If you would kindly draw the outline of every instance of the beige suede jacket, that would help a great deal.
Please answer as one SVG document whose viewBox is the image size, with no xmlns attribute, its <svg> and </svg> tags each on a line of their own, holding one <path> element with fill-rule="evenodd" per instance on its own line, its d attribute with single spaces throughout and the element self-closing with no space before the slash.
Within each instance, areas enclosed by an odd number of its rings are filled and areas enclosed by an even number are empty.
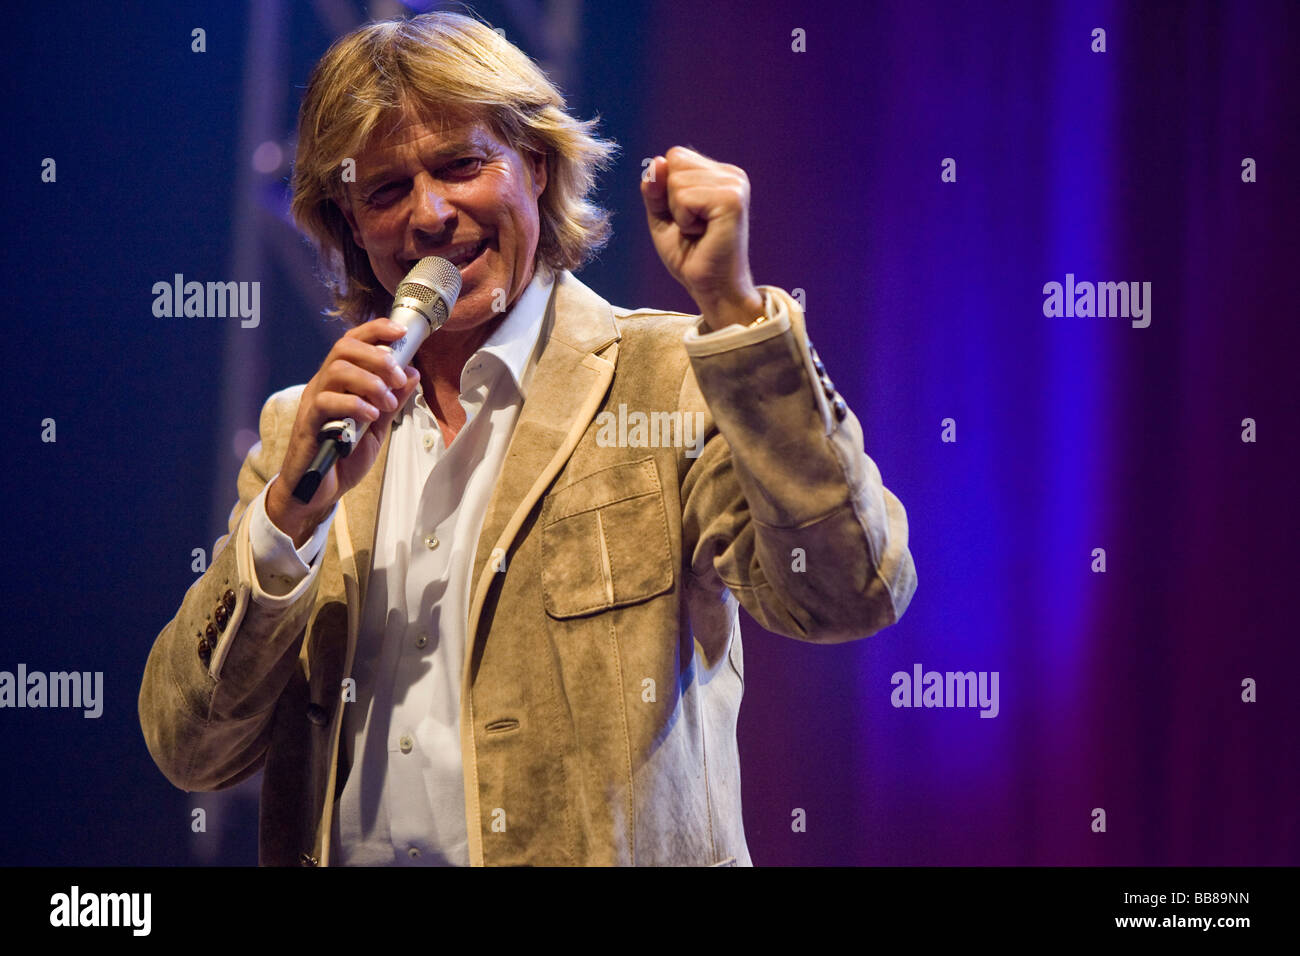
<svg viewBox="0 0 1300 956">
<path fill-rule="evenodd" d="M 761 287 L 770 318 L 753 327 L 685 337 L 699 319 L 677 313 L 615 308 L 567 272 L 558 275 L 540 335 L 545 339 L 475 553 L 460 718 L 470 859 L 473 865 L 750 865 L 742 820 L 736 724 L 744 684 L 738 601 L 765 629 L 803 641 L 832 644 L 868 636 L 899 620 L 917 587 L 905 511 L 865 452 L 860 424 L 836 394 L 805 334 L 800 305 L 780 289 Z M 340 727 L 370 567 L 388 442 L 364 480 L 342 498 L 312 587 L 287 601 L 262 592 L 253 576 L 247 506 L 279 470 L 302 387 L 273 394 L 261 413 L 260 436 L 238 473 L 238 502 L 206 572 L 191 587 L 148 655 L 138 710 L 148 750 L 168 780 L 187 791 L 227 788 L 263 770 L 259 861 L 265 865 L 329 865 L 332 812 L 349 768 L 340 764 Z M 702 438 L 672 427 L 672 414 L 703 424 Z"/>
</svg>

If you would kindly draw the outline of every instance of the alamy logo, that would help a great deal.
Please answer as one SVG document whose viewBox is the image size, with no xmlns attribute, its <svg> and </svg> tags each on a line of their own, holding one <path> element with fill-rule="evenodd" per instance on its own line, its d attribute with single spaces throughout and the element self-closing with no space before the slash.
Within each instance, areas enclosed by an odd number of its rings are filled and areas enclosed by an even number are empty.
<svg viewBox="0 0 1300 956">
<path fill-rule="evenodd" d="M 1151 282 L 1075 282 L 1074 273 L 1067 273 L 1064 285 L 1051 280 L 1043 286 L 1044 301 L 1043 314 L 1047 317 L 1120 317 L 1133 319 L 1131 325 L 1135 328 L 1147 328 L 1151 320 Z"/>
<path fill-rule="evenodd" d="M 599 447 L 684 447 L 688 458 L 697 458 L 702 450 L 705 412 L 656 412 L 628 411 L 625 403 L 619 403 L 617 412 L 603 411 L 594 418 L 597 425 L 596 442 Z"/>
<path fill-rule="evenodd" d="M 890 679 L 895 688 L 891 694 L 891 704 L 895 707 L 939 707 L 943 708 L 964 707 L 981 707 L 980 718 L 995 718 L 999 712 L 999 672 L 923 672 L 921 663 L 915 663 L 911 674 L 901 671 L 894 673 Z"/>
<path fill-rule="evenodd" d="M 81 708 L 85 718 L 99 718 L 102 713 L 102 696 L 103 672 L 52 672 L 28 671 L 25 664 L 18 664 L 16 672 L 0 671 L 0 708 Z"/>
<path fill-rule="evenodd" d="M 148 936 L 151 930 L 151 893 L 81 893 L 77 885 L 73 885 L 68 893 L 56 893 L 51 898 L 50 925 L 56 927 L 131 927 L 135 936 Z"/>
<path fill-rule="evenodd" d="M 184 275 L 177 273 L 171 283 L 160 281 L 153 284 L 152 291 L 154 295 L 153 310 L 154 317 L 241 317 L 241 327 L 254 328 L 260 324 L 260 285 L 258 281 L 201 282 L 195 281 L 184 282 Z"/>
</svg>

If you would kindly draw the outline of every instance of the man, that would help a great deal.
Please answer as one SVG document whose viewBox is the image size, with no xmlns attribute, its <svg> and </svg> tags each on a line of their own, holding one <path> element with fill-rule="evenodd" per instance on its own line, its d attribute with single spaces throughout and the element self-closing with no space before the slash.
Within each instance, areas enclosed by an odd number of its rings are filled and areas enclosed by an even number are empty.
<svg viewBox="0 0 1300 956">
<path fill-rule="evenodd" d="M 800 306 L 780 289 L 754 286 L 747 261 L 748 183 L 743 171 L 678 147 L 655 159 L 640 188 L 658 255 L 699 306 L 700 316 L 613 308 L 571 274 L 608 237 L 607 215 L 586 199 L 612 147 L 563 111 L 563 99 L 528 58 L 474 19 L 438 12 L 407 21 L 371 24 L 338 41 L 315 69 L 301 110 L 293 212 L 333 269 L 337 312 L 353 322 L 309 383 L 271 396 L 261 415 L 261 440 L 242 465 L 228 533 L 155 644 L 145 671 L 139 711 L 150 753 L 169 780 L 188 791 L 226 788 L 263 769 L 260 861 L 265 864 L 750 864 L 741 815 L 736 723 L 743 682 L 738 601 L 768 630 L 827 644 L 867 636 L 899 619 L 916 588 L 904 510 L 863 451 L 861 431 L 805 337 Z M 462 269 L 463 288 L 448 323 L 424 344 L 411 368 L 399 369 L 384 346 L 402 333 L 383 316 L 402 277 L 424 255 L 442 255 Z M 290 494 L 315 453 L 322 424 L 348 416 L 371 427 L 304 506 Z"/>
</svg>

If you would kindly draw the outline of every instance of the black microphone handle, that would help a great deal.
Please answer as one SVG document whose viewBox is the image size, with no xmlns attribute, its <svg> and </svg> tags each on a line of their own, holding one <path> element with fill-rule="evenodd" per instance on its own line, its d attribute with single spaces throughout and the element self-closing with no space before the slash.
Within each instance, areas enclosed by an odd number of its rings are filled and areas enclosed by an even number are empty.
<svg viewBox="0 0 1300 956">
<path fill-rule="evenodd" d="M 341 443 L 337 439 L 329 438 L 321 442 L 317 454 L 306 471 L 293 490 L 293 497 L 306 505 L 310 502 L 318 489 L 323 477 L 333 466 L 338 458 Z"/>
</svg>

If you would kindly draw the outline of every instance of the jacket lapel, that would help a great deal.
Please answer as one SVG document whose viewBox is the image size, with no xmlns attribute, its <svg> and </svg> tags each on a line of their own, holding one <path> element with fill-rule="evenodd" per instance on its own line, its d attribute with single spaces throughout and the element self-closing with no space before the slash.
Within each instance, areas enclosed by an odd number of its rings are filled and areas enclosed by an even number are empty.
<svg viewBox="0 0 1300 956">
<path fill-rule="evenodd" d="M 385 434 L 375 462 L 359 484 L 341 497 L 340 509 L 346 512 L 344 526 L 341 530 L 339 550 L 345 565 L 345 573 L 350 573 L 358 583 L 360 601 L 364 602 L 372 566 L 384 472 L 391 440 L 392 427 Z M 350 639 L 355 640 L 356 634 L 349 634 Z"/>
<path fill-rule="evenodd" d="M 594 354 L 619 338 L 610 304 L 566 271 L 557 274 L 555 286 L 539 336 L 545 347 L 536 364 L 478 540 L 473 570 L 467 648 L 472 646 L 479 616 L 492 577 L 528 514 L 561 469 L 597 411 L 613 376 L 616 347 L 603 357 Z"/>
</svg>

